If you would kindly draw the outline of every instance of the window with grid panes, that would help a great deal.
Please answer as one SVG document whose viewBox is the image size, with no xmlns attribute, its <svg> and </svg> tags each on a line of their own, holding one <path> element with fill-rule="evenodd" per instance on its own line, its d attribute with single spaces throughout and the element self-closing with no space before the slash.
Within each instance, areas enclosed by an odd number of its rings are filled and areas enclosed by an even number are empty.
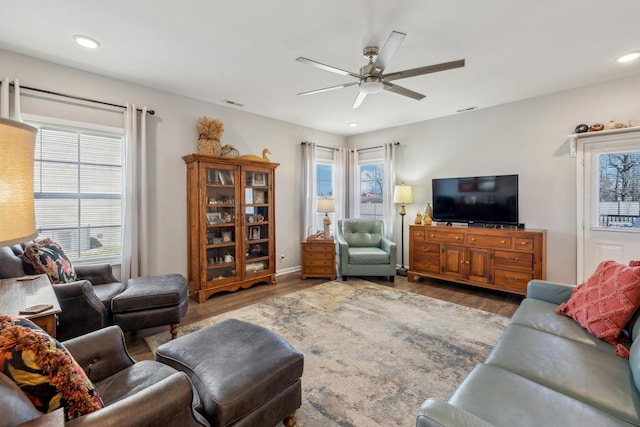
<svg viewBox="0 0 640 427">
<path fill-rule="evenodd" d="M 40 238 L 48 237 L 60 244 L 70 258 L 77 260 L 89 260 L 93 259 L 116 260 L 120 258 L 122 234 L 124 138 L 120 129 L 106 131 L 102 128 L 90 129 L 31 122 L 38 130 L 35 149 L 34 188 L 36 223 Z"/>
</svg>

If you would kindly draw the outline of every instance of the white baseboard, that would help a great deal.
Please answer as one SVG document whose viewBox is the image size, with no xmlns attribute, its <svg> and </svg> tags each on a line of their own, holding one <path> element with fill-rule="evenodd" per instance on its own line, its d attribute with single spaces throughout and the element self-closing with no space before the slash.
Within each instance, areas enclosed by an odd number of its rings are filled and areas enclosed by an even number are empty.
<svg viewBox="0 0 640 427">
<path fill-rule="evenodd" d="M 301 265 L 297 266 L 281 269 L 277 269 L 276 272 L 276 276 L 292 273 L 301 271 Z"/>
</svg>

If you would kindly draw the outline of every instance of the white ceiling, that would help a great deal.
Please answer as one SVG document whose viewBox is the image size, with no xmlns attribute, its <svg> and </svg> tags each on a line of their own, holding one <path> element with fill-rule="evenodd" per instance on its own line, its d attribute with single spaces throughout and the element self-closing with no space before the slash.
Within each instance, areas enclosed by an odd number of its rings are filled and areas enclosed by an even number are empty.
<svg viewBox="0 0 640 427">
<path fill-rule="evenodd" d="M 244 104 L 242 110 L 341 135 L 351 135 L 446 116 L 469 107 L 484 108 L 640 73 L 640 63 L 622 65 L 613 61 L 617 55 L 640 49 L 640 0 L 545 0 L 529 1 L 497 0 L 315 0 L 134 0 L 40 0 L 18 1 L 1 0 L 0 48 L 159 89 L 223 105 L 226 99 Z M 367 45 L 382 46 L 393 29 L 408 34 L 385 73 L 466 58 L 466 67 L 393 82 L 428 96 L 420 102 L 384 91 L 368 97 L 359 109 L 350 108 L 357 94 L 356 86 L 299 98 L 297 93 L 353 81 L 350 77 L 339 76 L 295 61 L 299 55 L 356 73 L 367 62 L 360 52 Z M 73 34 L 86 34 L 99 40 L 103 45 L 93 52 L 79 47 L 72 41 Z M 359 127 L 349 128 L 348 122 L 359 122 Z"/>
</svg>

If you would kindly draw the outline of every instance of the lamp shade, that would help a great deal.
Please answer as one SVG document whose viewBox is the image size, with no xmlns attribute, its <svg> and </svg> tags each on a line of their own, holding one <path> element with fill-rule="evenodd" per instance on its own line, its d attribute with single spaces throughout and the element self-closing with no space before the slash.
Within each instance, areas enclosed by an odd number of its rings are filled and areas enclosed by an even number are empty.
<svg viewBox="0 0 640 427">
<path fill-rule="evenodd" d="M 0 118 L 0 246 L 5 246 L 23 242 L 36 237 L 37 233 L 35 224 L 33 180 L 34 176 L 34 153 L 36 129 L 21 122 Z"/>
<path fill-rule="evenodd" d="M 401 185 L 395 185 L 394 192 L 393 203 L 405 204 L 412 203 L 412 187 L 408 185 L 403 184 Z"/>
<path fill-rule="evenodd" d="M 335 208 L 334 199 L 332 198 L 324 198 L 322 199 L 318 199 L 317 202 L 317 212 L 321 212 L 326 213 L 331 212 L 335 212 Z"/>
</svg>

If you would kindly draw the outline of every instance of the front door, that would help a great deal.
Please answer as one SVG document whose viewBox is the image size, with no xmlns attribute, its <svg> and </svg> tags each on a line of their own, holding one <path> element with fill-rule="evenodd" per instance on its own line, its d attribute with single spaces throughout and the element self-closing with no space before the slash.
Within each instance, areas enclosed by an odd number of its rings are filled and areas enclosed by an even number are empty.
<svg viewBox="0 0 640 427">
<path fill-rule="evenodd" d="M 577 196 L 578 204 L 577 232 L 578 236 L 577 283 L 581 283 L 593 273 L 600 262 L 606 260 L 613 260 L 626 264 L 631 260 L 640 260 L 640 130 L 625 129 L 620 131 L 610 131 L 599 134 L 587 134 L 579 139 L 577 148 L 578 166 Z"/>
</svg>

